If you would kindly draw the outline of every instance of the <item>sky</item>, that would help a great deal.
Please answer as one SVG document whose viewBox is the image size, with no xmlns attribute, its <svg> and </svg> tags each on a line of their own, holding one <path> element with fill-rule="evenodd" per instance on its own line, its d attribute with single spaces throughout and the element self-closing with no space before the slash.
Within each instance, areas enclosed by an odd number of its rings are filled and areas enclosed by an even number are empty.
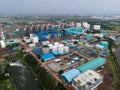
<svg viewBox="0 0 120 90">
<path fill-rule="evenodd" d="M 76 15 L 84 15 L 88 14 L 86 15 L 93 14 L 103 14 L 107 15 L 112 14 L 120 14 L 120 0 L 0 0 L 0 13 L 11 14 L 33 14 L 48 15 L 46 14 L 51 15 L 65 15 L 63 14 L 71 15 L 75 14 Z"/>
</svg>

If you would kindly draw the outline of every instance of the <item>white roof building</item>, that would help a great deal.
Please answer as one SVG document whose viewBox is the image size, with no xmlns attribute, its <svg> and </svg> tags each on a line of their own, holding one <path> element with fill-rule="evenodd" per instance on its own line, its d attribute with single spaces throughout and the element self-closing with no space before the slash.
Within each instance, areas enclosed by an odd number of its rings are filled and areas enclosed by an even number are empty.
<svg viewBox="0 0 120 90">
<path fill-rule="evenodd" d="M 87 71 L 81 74 L 75 78 L 74 78 L 72 82 L 72 86 L 77 90 L 93 90 L 103 82 L 103 77 L 99 74 L 96 72 L 92 70 L 87 70 Z"/>
<path fill-rule="evenodd" d="M 90 24 L 86 23 L 88 22 L 83 22 L 82 24 L 85 29 L 89 29 L 90 28 Z"/>
<path fill-rule="evenodd" d="M 95 30 L 100 30 L 101 28 L 101 26 L 99 25 L 94 25 L 93 28 Z"/>
<path fill-rule="evenodd" d="M 6 46 L 5 42 L 3 41 L 5 40 L 1 40 L 0 42 L 1 46 L 1 48 L 5 48 Z"/>
<path fill-rule="evenodd" d="M 33 43 L 38 43 L 39 41 L 38 36 L 35 34 L 30 34 L 30 38 Z"/>
</svg>

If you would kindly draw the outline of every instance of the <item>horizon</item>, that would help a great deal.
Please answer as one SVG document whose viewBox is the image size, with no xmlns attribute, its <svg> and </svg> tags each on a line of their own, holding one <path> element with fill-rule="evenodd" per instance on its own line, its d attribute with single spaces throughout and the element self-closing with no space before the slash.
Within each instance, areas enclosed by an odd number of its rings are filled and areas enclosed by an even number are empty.
<svg viewBox="0 0 120 90">
<path fill-rule="evenodd" d="M 105 15 L 120 14 L 119 11 L 120 13 L 120 7 L 118 2 L 120 2 L 120 1 L 116 0 L 96 0 L 98 1 L 94 0 L 90 1 L 86 0 L 82 1 L 84 0 L 36 0 L 32 1 L 28 0 L 22 0 L 18 1 L 14 0 L 8 1 L 10 0 L 0 0 L 0 13 L 10 15 L 22 14 L 27 15 L 34 15 L 32 14 L 41 15 L 98 15 L 100 14 Z"/>
</svg>

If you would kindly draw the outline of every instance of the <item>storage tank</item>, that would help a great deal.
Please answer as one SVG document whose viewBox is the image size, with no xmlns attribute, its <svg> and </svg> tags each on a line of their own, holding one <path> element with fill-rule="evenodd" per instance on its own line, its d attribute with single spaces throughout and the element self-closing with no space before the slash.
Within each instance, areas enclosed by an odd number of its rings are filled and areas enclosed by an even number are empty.
<svg viewBox="0 0 120 90">
<path fill-rule="evenodd" d="M 53 45 L 54 44 L 50 44 L 48 45 L 50 50 L 51 48 L 52 50 Z"/>
<path fill-rule="evenodd" d="M 60 43 L 56 42 L 55 41 L 54 46 L 58 46 L 59 44 Z"/>
<path fill-rule="evenodd" d="M 59 44 L 58 47 L 63 48 L 64 46 L 64 44 Z"/>
<path fill-rule="evenodd" d="M 49 47 L 43 47 L 42 49 L 42 53 L 45 54 L 49 53 L 50 51 Z"/>
<path fill-rule="evenodd" d="M 53 46 L 52 49 L 53 53 L 55 51 L 57 51 L 58 47 L 59 46 Z"/>
<path fill-rule="evenodd" d="M 64 48 L 63 47 L 59 47 L 58 50 L 59 53 L 62 54 L 64 53 Z"/>
<path fill-rule="evenodd" d="M 69 46 L 64 46 L 64 52 L 69 52 Z"/>
</svg>

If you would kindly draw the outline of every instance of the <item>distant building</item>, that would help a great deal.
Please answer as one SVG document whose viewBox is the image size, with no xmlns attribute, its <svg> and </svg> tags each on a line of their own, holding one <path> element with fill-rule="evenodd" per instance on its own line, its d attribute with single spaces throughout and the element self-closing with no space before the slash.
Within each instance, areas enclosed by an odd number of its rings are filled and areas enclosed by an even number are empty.
<svg viewBox="0 0 120 90">
<path fill-rule="evenodd" d="M 99 25 L 94 25 L 93 28 L 95 30 L 100 30 L 101 28 L 101 26 Z"/>
<path fill-rule="evenodd" d="M 90 28 L 90 24 L 86 23 L 88 22 L 83 22 L 82 25 L 85 29 L 89 29 Z"/>
<path fill-rule="evenodd" d="M 92 70 L 87 70 L 87 71 L 81 74 L 75 78 L 74 78 L 72 82 L 72 86 L 77 90 L 93 90 L 103 82 L 103 77 L 99 74 L 96 72 Z"/>
<path fill-rule="evenodd" d="M 5 48 L 6 46 L 5 42 L 3 41 L 5 40 L 1 40 L 0 42 L 1 46 L 1 48 Z"/>
</svg>

